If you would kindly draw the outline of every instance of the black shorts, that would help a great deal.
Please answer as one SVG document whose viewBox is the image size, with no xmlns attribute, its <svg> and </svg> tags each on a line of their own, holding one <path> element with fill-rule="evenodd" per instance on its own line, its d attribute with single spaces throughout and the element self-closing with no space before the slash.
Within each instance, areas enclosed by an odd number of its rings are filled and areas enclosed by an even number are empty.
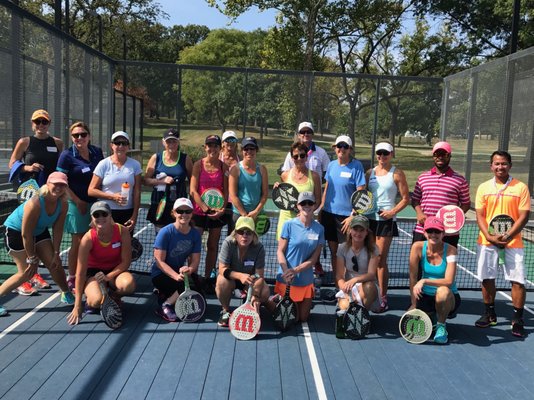
<svg viewBox="0 0 534 400">
<path fill-rule="evenodd" d="M 459 237 L 459 235 L 453 235 L 447 236 L 447 235 L 443 237 L 443 242 L 447 243 L 455 247 L 458 247 Z M 425 241 L 427 240 L 423 233 L 415 232 L 414 230 L 413 235 L 412 244 L 419 241 Z"/>
<path fill-rule="evenodd" d="M 423 293 L 420 299 L 417 300 L 416 307 L 417 308 L 428 313 L 436 312 L 435 301 L 435 296 L 428 295 Z M 453 310 L 449 312 L 447 318 L 451 319 L 456 317 L 457 311 L 461 303 L 461 298 L 459 293 L 454 293 L 455 302 L 455 306 Z"/>
<path fill-rule="evenodd" d="M 163 273 L 151 279 L 154 287 L 159 291 L 159 296 L 164 300 L 170 297 L 175 292 L 182 293 L 185 289 L 185 283 L 182 281 L 177 281 Z M 199 278 L 198 274 L 192 273 L 189 278 L 190 288 L 202 294 Z"/>
<path fill-rule="evenodd" d="M 346 240 L 346 235 L 341 232 L 342 223 L 348 216 L 344 216 L 335 214 L 323 210 L 320 214 L 320 224 L 324 227 L 325 239 L 329 241 L 340 243 L 344 243 Z"/>
<path fill-rule="evenodd" d="M 11 251 L 20 251 L 24 250 L 23 240 L 21 232 L 10 228 L 6 228 L 5 239 L 5 244 L 8 249 L 8 253 Z M 34 237 L 34 244 L 36 245 L 41 242 L 45 240 L 52 240 L 48 229 L 45 229 L 42 233 Z"/>
<path fill-rule="evenodd" d="M 195 226 L 203 229 L 204 230 L 214 229 L 221 228 L 226 224 L 226 222 L 223 215 L 217 219 L 210 218 L 206 215 L 199 215 L 193 214 L 193 219 Z"/>
<path fill-rule="evenodd" d="M 119 209 L 113 209 L 111 210 L 112 216 L 114 222 L 119 223 L 123 225 L 132 217 L 133 213 L 133 208 L 131 209 L 123 209 L 125 210 Z"/>
<path fill-rule="evenodd" d="M 97 268 L 88 268 L 86 272 L 86 278 L 94 277 L 97 273 L 101 272 L 106 275 L 111 271 L 112 271 L 112 269 L 108 270 L 104 270 Z"/>
<path fill-rule="evenodd" d="M 396 221 L 392 219 L 387 220 L 383 220 L 377 221 L 369 218 L 369 227 L 370 231 L 374 233 L 376 237 L 395 237 L 399 236 L 399 233 Z"/>
</svg>

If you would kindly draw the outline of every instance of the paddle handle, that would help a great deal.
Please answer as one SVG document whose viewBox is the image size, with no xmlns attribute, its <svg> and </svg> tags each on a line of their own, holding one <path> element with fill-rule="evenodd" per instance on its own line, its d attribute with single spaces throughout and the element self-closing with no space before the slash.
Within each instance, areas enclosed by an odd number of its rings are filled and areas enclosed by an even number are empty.
<svg viewBox="0 0 534 400">
<path fill-rule="evenodd" d="M 184 278 L 185 291 L 189 291 L 190 290 L 190 286 L 188 277 L 188 273 L 185 273 L 183 274 Z"/>
</svg>

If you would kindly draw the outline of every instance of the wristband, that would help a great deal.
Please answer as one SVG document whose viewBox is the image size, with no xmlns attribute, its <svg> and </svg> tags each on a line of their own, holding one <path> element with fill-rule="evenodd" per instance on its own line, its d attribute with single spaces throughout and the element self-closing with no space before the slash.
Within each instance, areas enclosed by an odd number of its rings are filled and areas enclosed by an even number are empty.
<svg viewBox="0 0 534 400">
<path fill-rule="evenodd" d="M 37 264 L 38 262 L 39 261 L 37 256 L 30 256 L 32 257 L 27 257 L 26 259 L 26 263 L 29 264 L 34 265 L 32 264 Z"/>
<path fill-rule="evenodd" d="M 231 270 L 227 268 L 227 269 L 224 270 L 223 275 L 227 280 L 231 280 L 232 279 L 230 275 L 231 274 Z"/>
</svg>

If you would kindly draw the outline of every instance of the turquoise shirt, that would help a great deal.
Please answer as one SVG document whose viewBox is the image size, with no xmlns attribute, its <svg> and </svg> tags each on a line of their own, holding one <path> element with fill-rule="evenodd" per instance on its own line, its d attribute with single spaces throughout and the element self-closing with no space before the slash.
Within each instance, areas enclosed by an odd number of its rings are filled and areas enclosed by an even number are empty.
<svg viewBox="0 0 534 400">
<path fill-rule="evenodd" d="M 40 213 L 39 218 L 33 232 L 34 237 L 39 235 L 56 222 L 61 212 L 62 205 L 61 201 L 58 201 L 55 211 L 50 215 L 47 214 L 45 208 L 44 197 L 39 196 L 40 208 Z M 22 232 L 22 218 L 23 218 L 25 202 L 17 207 L 8 217 L 5 222 L 4 225 L 9 228 L 17 231 Z"/>
<path fill-rule="evenodd" d="M 444 243 L 442 262 L 438 265 L 433 265 L 429 263 L 426 256 L 427 248 L 427 242 L 425 241 L 423 245 L 422 252 L 422 257 L 420 263 L 421 268 L 422 266 L 422 279 L 440 279 L 444 278 L 447 266 L 446 256 L 448 244 Z M 423 293 L 429 295 L 433 296 L 436 294 L 437 286 L 423 285 Z M 458 290 L 455 282 L 454 281 L 450 288 L 453 293 L 458 293 Z"/>
<path fill-rule="evenodd" d="M 256 172 L 252 174 L 247 173 L 240 162 L 239 165 L 240 172 L 238 180 L 238 197 L 240 200 L 247 213 L 253 211 L 258 205 L 261 199 L 262 189 L 262 178 L 260 164 L 256 163 Z M 234 214 L 239 214 L 238 209 L 234 206 L 232 206 Z"/>
</svg>

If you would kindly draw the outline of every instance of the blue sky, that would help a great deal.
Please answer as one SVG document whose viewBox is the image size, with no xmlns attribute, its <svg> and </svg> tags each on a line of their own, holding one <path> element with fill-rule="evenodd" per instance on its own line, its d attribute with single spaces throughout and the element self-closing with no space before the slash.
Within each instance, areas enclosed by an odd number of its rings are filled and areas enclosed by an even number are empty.
<svg viewBox="0 0 534 400">
<path fill-rule="evenodd" d="M 233 23 L 229 25 L 230 20 L 215 8 L 209 7 L 205 0 L 156 0 L 170 17 L 170 19 L 159 21 L 167 26 L 192 24 L 205 25 L 211 29 L 222 28 L 232 28 L 249 31 L 259 28 L 266 29 L 275 25 L 275 19 L 276 13 L 273 9 L 261 13 L 256 9 L 248 11 L 247 13 L 242 15 Z"/>
</svg>

